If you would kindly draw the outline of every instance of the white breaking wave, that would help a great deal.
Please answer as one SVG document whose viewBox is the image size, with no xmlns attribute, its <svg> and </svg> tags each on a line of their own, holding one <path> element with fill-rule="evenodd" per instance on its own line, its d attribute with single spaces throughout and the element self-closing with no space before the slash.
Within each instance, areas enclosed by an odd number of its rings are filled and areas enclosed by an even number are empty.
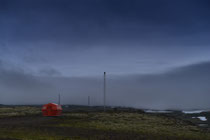
<svg viewBox="0 0 210 140">
<path fill-rule="evenodd" d="M 198 113 L 207 112 L 209 110 L 196 110 L 192 111 L 182 111 L 183 113 L 188 114 L 194 114 Z"/>
<path fill-rule="evenodd" d="M 145 112 L 150 113 L 172 113 L 172 111 L 159 110 L 145 110 Z"/>
<path fill-rule="evenodd" d="M 198 117 L 191 117 L 193 118 L 197 118 L 201 120 L 202 121 L 207 121 L 207 118 L 204 116 L 200 116 Z"/>
</svg>

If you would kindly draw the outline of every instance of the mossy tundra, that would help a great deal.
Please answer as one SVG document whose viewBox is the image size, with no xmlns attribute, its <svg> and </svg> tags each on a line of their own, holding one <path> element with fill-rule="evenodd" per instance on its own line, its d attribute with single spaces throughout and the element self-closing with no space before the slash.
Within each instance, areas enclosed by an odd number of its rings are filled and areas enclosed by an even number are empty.
<svg viewBox="0 0 210 140">
<path fill-rule="evenodd" d="M 71 112 L 66 111 L 62 116 L 58 117 L 43 117 L 40 110 L 40 107 L 35 107 L 21 106 L 19 107 L 6 107 L 0 108 L 0 139 L 7 139 L 40 140 L 66 140 L 79 139 L 83 140 L 88 139 L 94 140 L 101 139 L 119 139 L 130 140 L 141 139 L 162 140 L 167 139 L 175 140 L 179 139 L 190 140 L 206 140 L 210 139 L 210 132 L 206 129 L 202 129 L 188 122 L 175 118 L 157 114 L 149 114 L 141 112 L 125 112 L 127 111 L 116 112 L 114 111 L 105 113 L 96 111 L 97 112 L 79 112 L 75 111 Z"/>
</svg>

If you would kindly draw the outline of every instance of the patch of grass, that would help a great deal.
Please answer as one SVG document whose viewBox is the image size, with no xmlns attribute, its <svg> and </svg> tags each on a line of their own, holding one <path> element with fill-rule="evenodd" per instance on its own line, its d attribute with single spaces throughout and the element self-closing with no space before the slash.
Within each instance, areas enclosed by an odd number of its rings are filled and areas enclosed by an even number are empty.
<svg viewBox="0 0 210 140">
<path fill-rule="evenodd" d="M 16 130 L 12 129 L 9 131 L 6 129 L 0 129 L 0 138 L 16 139 L 25 140 L 59 140 L 61 139 L 70 140 L 70 138 L 66 137 L 59 136 L 47 133 L 48 132 L 43 132 L 39 130 L 38 132 L 38 130 L 34 131 L 33 129 L 33 131 L 29 129 L 22 128 L 16 129 L 18 128 L 14 129 Z"/>
<path fill-rule="evenodd" d="M 4 107 L 0 108 L 0 139 L 6 139 L 37 140 L 81 140 L 91 139 L 92 140 L 105 139 L 114 140 L 123 139 L 121 140 L 133 139 L 131 140 L 138 139 L 161 140 L 177 140 L 181 139 L 188 140 L 206 140 L 210 139 L 210 134 L 208 130 L 204 130 L 187 122 L 172 117 L 155 114 L 150 114 L 138 112 L 125 112 L 121 111 L 116 113 L 117 112 L 112 111 L 104 113 L 102 112 L 67 112 L 62 115 L 64 116 L 56 117 L 42 117 L 41 112 L 41 108 L 36 107 L 18 106 L 16 107 Z"/>
<path fill-rule="evenodd" d="M 22 106 L 18 106 L 16 107 L 1 107 L 0 110 L 0 117 L 6 117 L 17 116 L 21 116 L 32 115 L 39 114 L 41 113 L 41 109 L 36 107 Z"/>
<path fill-rule="evenodd" d="M 61 123 L 57 124 L 60 127 L 68 127 L 88 129 L 93 129 L 107 131 L 112 131 L 126 133 L 135 133 L 140 134 L 162 138 L 166 138 L 193 139 L 210 139 L 210 133 L 206 132 L 202 132 L 199 128 L 195 126 L 189 125 L 181 121 L 176 120 L 161 116 L 151 115 L 147 114 L 129 113 L 98 113 L 80 114 L 76 113 L 78 114 L 69 114 Z"/>
</svg>

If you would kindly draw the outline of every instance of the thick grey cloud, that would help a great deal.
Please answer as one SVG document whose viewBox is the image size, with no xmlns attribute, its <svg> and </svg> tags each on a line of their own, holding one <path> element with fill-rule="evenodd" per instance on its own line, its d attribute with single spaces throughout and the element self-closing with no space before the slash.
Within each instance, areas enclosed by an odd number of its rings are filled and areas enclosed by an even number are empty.
<svg viewBox="0 0 210 140">
<path fill-rule="evenodd" d="M 11 104 L 28 104 L 43 103 L 57 100 L 57 94 L 61 92 L 63 99 L 63 103 L 70 104 L 86 104 L 87 96 L 91 96 L 92 105 L 100 105 L 102 102 L 102 92 L 103 86 L 101 74 L 105 71 L 108 73 L 108 104 L 113 105 L 152 108 L 205 108 L 210 107 L 207 100 L 209 90 L 208 86 L 209 80 L 208 75 L 209 67 L 209 63 L 200 63 L 204 61 L 210 62 L 210 58 L 209 51 L 210 20 L 209 16 L 210 12 L 208 0 L 172 0 L 174 1 L 163 0 L 83 0 L 0 0 L 0 93 L 1 95 L 0 102 Z"/>
<path fill-rule="evenodd" d="M 210 69 L 210 63 L 208 62 L 200 63 L 174 69 L 165 73 L 160 74 L 138 75 L 117 76 L 108 74 L 107 79 L 107 103 L 112 106 L 125 106 L 141 108 L 164 109 L 207 109 L 210 105 L 209 101 L 210 91 L 209 85 L 210 81 L 209 73 Z M 90 96 L 92 105 L 102 105 L 103 97 L 103 76 L 99 77 L 47 77 L 33 76 L 20 71 L 8 70 L 3 67 L 2 66 L 0 72 L 1 80 L 0 78 L 1 103 L 10 104 L 37 104 L 49 102 L 57 102 L 57 96 L 60 92 L 62 96 L 62 104 L 78 104 L 87 105 L 87 97 Z"/>
<path fill-rule="evenodd" d="M 11 67 L 4 64 L 0 66 L 0 87 L 1 97 L 0 102 L 4 104 L 23 104 L 38 103 L 42 102 L 47 99 L 48 94 L 45 93 L 50 93 L 55 88 L 50 83 L 42 82 L 42 80 L 37 77 L 31 75 L 26 73 L 21 69 L 16 69 L 12 68 L 11 70 Z"/>
<path fill-rule="evenodd" d="M 44 68 L 46 69 L 41 69 L 39 73 L 40 75 L 45 76 L 61 76 L 61 72 L 58 71 L 58 70 L 51 68 Z"/>
<path fill-rule="evenodd" d="M 210 69 L 210 65 L 209 61 L 204 63 L 196 64 L 183 67 L 175 69 L 165 73 L 160 74 L 148 75 L 140 76 L 142 75 L 135 75 L 122 78 L 114 82 L 110 84 L 112 93 L 120 93 L 116 95 L 114 99 L 125 96 L 127 97 L 122 99 L 118 101 L 118 105 L 123 103 L 127 105 L 134 106 L 150 108 L 163 109 L 186 109 L 209 108 L 208 96 L 210 96 L 210 91 L 209 84 L 210 80 L 209 73 Z M 127 85 L 124 90 L 124 85 Z"/>
<path fill-rule="evenodd" d="M 96 75 L 105 71 L 115 74 L 147 73 L 153 73 L 169 69 L 173 67 L 186 65 L 203 61 L 209 61 L 210 57 L 208 53 L 210 50 L 209 34 L 210 30 L 209 5 L 209 0 L 174 0 L 170 1 L 166 0 L 128 0 L 61 0 L 1 0 L 0 5 L 0 59 L 4 60 L 24 68 L 24 70 L 37 73 L 42 69 L 49 67 L 53 68 L 65 75 L 72 76 L 81 76 Z"/>
</svg>

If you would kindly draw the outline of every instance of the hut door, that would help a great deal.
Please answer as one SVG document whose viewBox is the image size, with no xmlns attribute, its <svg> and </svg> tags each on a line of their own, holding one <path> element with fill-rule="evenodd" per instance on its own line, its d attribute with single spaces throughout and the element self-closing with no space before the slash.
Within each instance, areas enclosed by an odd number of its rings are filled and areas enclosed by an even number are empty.
<svg viewBox="0 0 210 140">
<path fill-rule="evenodd" d="M 51 115 L 52 113 L 52 106 L 47 106 L 47 111 L 48 115 Z"/>
</svg>

